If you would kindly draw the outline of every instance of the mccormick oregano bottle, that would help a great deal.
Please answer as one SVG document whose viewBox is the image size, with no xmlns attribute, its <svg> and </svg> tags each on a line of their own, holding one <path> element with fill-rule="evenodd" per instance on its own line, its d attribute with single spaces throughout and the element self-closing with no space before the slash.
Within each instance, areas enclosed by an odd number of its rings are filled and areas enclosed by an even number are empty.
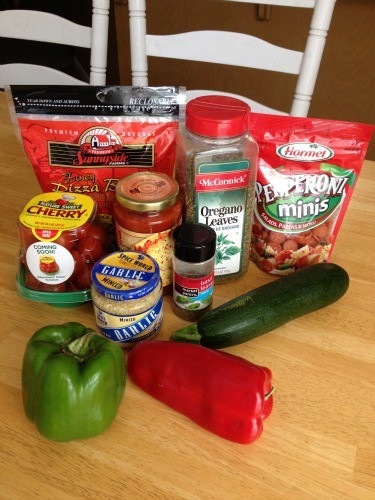
<svg viewBox="0 0 375 500">
<path fill-rule="evenodd" d="M 241 100 L 220 95 L 201 96 L 187 103 L 186 125 L 177 174 L 178 180 L 186 198 L 186 221 L 202 223 L 215 230 L 217 238 L 215 267 L 214 271 L 215 283 L 231 281 L 243 275 L 248 270 L 254 186 L 257 167 L 258 146 L 249 132 L 250 116 L 250 107 Z"/>
</svg>

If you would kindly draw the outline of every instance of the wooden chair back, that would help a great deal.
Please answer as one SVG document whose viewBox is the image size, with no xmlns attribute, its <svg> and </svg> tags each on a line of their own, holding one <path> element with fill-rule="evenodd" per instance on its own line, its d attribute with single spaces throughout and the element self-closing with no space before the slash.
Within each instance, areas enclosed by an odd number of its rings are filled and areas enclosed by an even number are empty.
<svg viewBox="0 0 375 500">
<path fill-rule="evenodd" d="M 149 84 L 147 59 L 149 56 L 189 60 L 246 67 L 297 75 L 297 81 L 293 100 L 289 114 L 295 116 L 307 116 L 316 81 L 336 0 L 224 0 L 228 1 L 240 1 L 244 3 L 250 3 L 312 9 L 310 29 L 307 35 L 305 50 L 301 52 L 280 47 L 248 34 L 208 30 L 166 35 L 153 35 L 146 32 L 146 0 L 128 0 L 131 54 L 132 84 L 141 86 Z M 278 110 L 270 108 L 247 97 L 215 91 L 186 89 L 188 100 L 201 95 L 218 94 L 230 95 L 248 102 L 253 111 L 269 113 L 288 114 Z"/>
<path fill-rule="evenodd" d="M 92 10 L 91 27 L 83 26 L 56 15 L 49 13 L 31 10 L 16 9 L 0 11 L 0 37 L 52 43 L 85 48 L 90 50 L 90 72 L 88 82 L 73 77 L 59 70 L 45 66 L 25 63 L 12 63 L 0 65 L 0 87 L 10 84 L 16 84 L 21 85 L 25 84 L 58 85 L 80 84 L 105 85 L 106 81 L 107 53 L 109 16 L 110 0 L 92 0 Z"/>
</svg>

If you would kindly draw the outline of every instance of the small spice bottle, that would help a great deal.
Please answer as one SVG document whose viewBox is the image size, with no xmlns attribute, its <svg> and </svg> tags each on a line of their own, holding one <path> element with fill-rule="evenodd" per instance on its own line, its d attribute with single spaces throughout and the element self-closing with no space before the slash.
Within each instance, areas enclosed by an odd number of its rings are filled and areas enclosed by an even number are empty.
<svg viewBox="0 0 375 500">
<path fill-rule="evenodd" d="M 183 202 L 179 192 L 179 185 L 175 180 L 165 174 L 148 172 L 138 172 L 122 179 L 117 183 L 114 206 L 114 212 L 117 244 L 120 250 L 127 250 L 132 249 L 145 252 L 155 258 L 159 266 L 164 294 L 169 293 L 172 287 L 172 276 L 171 231 L 181 222 Z"/>
<path fill-rule="evenodd" d="M 254 189 L 257 166 L 258 146 L 249 132 L 250 118 L 250 107 L 241 100 L 219 95 L 197 97 L 187 104 L 186 117 L 186 127 L 176 175 L 186 200 L 186 221 L 203 223 L 215 229 L 217 237 L 215 272 L 215 283 L 231 281 L 243 275 L 248 269 Z"/>
<path fill-rule="evenodd" d="M 206 311 L 211 307 L 213 296 L 214 274 L 216 239 L 216 234 L 213 229 L 203 224 L 197 223 L 184 223 L 176 228 L 173 232 L 173 301 L 172 306 L 175 314 L 183 319 L 190 321 L 195 321 Z"/>
<path fill-rule="evenodd" d="M 143 340 L 153 338 L 160 329 L 162 322 L 162 305 L 163 299 L 159 268 L 155 260 L 145 253 L 133 251 L 114 252 L 97 261 L 92 270 L 92 285 L 91 292 L 94 308 L 97 327 L 101 334 L 117 343 L 122 347 L 130 347 Z"/>
</svg>

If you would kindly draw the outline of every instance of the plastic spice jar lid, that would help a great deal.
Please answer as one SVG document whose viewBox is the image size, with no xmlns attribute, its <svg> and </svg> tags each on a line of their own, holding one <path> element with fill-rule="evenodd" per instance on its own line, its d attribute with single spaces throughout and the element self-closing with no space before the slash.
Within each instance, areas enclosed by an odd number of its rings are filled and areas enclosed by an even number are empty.
<svg viewBox="0 0 375 500">
<path fill-rule="evenodd" d="M 122 205 L 129 209 L 136 211 L 145 212 L 155 210 L 163 210 L 171 206 L 177 201 L 179 194 L 179 185 L 173 178 L 161 173 L 139 172 L 120 179 L 116 187 L 116 200 Z"/>
<path fill-rule="evenodd" d="M 183 261 L 193 263 L 198 263 L 206 261 L 210 259 L 215 255 L 216 247 L 216 232 L 210 227 L 200 223 L 184 223 L 173 230 L 174 256 Z"/>
<path fill-rule="evenodd" d="M 92 270 L 92 284 L 99 294 L 106 298 L 116 301 L 122 301 L 136 299 L 140 299 L 151 293 L 158 285 L 160 281 L 160 273 L 158 264 L 152 257 L 142 252 L 130 251 L 115 252 L 108 255 L 96 262 Z"/>
<path fill-rule="evenodd" d="M 219 95 L 211 95 L 209 96 L 202 96 L 192 100 L 187 103 L 186 114 L 186 128 L 192 132 L 201 135 L 211 137 L 233 137 L 238 136 L 246 132 L 249 127 L 250 107 L 242 100 L 230 97 Z"/>
</svg>

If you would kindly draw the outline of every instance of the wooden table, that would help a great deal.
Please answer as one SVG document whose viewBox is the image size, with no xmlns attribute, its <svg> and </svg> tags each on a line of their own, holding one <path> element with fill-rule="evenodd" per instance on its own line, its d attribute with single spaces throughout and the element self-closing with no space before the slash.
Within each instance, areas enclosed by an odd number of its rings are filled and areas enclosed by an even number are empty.
<svg viewBox="0 0 375 500">
<path fill-rule="evenodd" d="M 248 343 L 231 348 L 227 351 L 272 368 L 275 388 L 273 413 L 266 422 L 263 435 L 256 443 L 247 446 L 230 443 L 203 430 L 185 418 L 143 393 L 129 380 L 117 418 L 109 430 L 95 438 L 63 444 L 54 443 L 42 437 L 24 415 L 21 397 L 21 364 L 26 343 L 34 331 L 45 324 L 78 321 L 94 328 L 95 322 L 91 304 L 69 309 L 60 309 L 26 300 L 18 295 L 15 286 L 15 273 L 18 247 L 17 218 L 25 203 L 41 191 L 31 168 L 16 137 L 6 109 L 4 95 L 1 95 L 0 133 L 1 209 L 0 225 L 2 250 L 0 294 L 0 314 L 2 326 L 0 336 L 0 497 L 6 499 L 57 498 L 136 499 L 216 499 L 280 498 L 361 499 L 375 498 L 374 411 L 374 275 L 375 163 L 366 160 L 334 251 L 333 260 L 349 272 L 351 283 L 347 294 L 333 305 L 292 322 Z M 215 287 L 215 305 L 269 281 L 270 277 L 251 264 L 247 275 L 233 283 Z M 165 318 L 159 339 L 167 339 L 171 331 L 186 324 L 172 314 L 170 296 L 164 304 Z"/>
</svg>

